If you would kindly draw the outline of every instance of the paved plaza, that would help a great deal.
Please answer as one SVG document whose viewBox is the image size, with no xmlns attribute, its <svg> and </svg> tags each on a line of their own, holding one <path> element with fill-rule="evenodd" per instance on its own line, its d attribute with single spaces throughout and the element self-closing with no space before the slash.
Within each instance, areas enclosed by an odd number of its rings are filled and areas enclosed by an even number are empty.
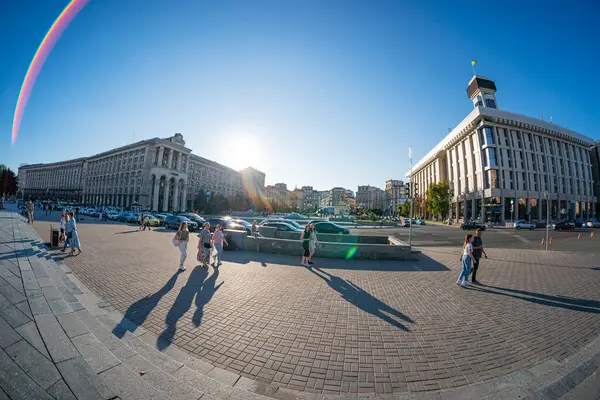
<svg viewBox="0 0 600 400">
<path fill-rule="evenodd" d="M 261 384 L 306 392 L 338 394 L 431 392 L 481 383 L 548 362 L 560 363 L 596 339 L 600 331 L 600 260 L 594 251 L 565 252 L 559 251 L 546 252 L 494 247 L 494 236 L 508 233 L 487 232 L 488 260 L 483 260 L 478 276 L 483 285 L 460 288 L 455 283 L 459 270 L 460 242 L 453 246 L 426 246 L 419 261 L 399 262 L 316 259 L 313 270 L 299 265 L 299 258 L 234 251 L 225 253 L 225 262 L 220 268 L 195 268 L 196 237 L 191 238 L 186 272 L 176 273 L 179 254 L 170 242 L 173 233 L 160 229 L 144 232 L 131 225 L 85 220 L 78 225 L 84 253 L 74 257 L 58 255 L 80 280 L 104 300 L 100 307 L 125 316 L 124 324 L 114 324 L 113 333 L 118 338 L 142 328 L 153 335 L 152 346 L 164 352 L 171 346 L 181 349 L 206 363 Z M 454 228 L 420 226 L 439 236 L 446 229 L 452 238 L 465 234 Z M 35 228 L 46 241 L 49 233 L 49 222 L 36 221 Z"/>
</svg>

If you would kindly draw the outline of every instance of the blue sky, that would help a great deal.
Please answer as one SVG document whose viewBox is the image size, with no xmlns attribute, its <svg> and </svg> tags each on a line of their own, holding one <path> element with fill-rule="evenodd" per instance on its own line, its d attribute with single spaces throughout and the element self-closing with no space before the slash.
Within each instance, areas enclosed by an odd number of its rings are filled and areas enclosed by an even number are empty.
<svg viewBox="0 0 600 400">
<path fill-rule="evenodd" d="M 28 66 L 42 38 L 68 1 L 62 0 L 0 1 L 0 162 L 15 168 L 22 163 L 50 162 L 90 155 L 138 140 L 181 132 L 196 154 L 239 169 L 251 164 L 265 172 L 267 183 L 285 182 L 290 186 L 311 185 L 320 190 L 342 185 L 353 190 L 363 183 L 382 187 L 387 178 L 402 178 L 408 167 L 407 149 L 411 145 L 415 162 L 443 138 L 449 128 L 455 126 L 473 109 L 465 90 L 472 73 L 470 59 L 478 60 L 477 72 L 496 81 L 499 108 L 531 116 L 553 116 L 553 122 L 596 139 L 600 138 L 600 79 L 600 2 L 592 0 L 569 3 L 554 1 L 485 2 L 270 0 L 208 1 L 92 0 L 64 32 L 42 70 L 29 100 L 16 145 L 10 143 L 12 120 L 19 89 Z"/>
</svg>

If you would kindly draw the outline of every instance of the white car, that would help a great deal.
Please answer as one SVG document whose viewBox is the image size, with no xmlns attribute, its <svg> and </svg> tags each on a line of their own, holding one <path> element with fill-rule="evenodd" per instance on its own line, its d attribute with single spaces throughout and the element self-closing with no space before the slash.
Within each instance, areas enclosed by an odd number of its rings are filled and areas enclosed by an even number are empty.
<svg viewBox="0 0 600 400">
<path fill-rule="evenodd" d="M 536 224 L 535 223 L 531 223 L 527 221 L 524 220 L 520 220 L 515 222 L 515 226 L 516 230 L 525 229 L 527 229 L 532 230 L 536 228 Z"/>
<path fill-rule="evenodd" d="M 587 227 L 592 228 L 600 228 L 600 221 L 588 221 L 586 224 Z"/>
</svg>

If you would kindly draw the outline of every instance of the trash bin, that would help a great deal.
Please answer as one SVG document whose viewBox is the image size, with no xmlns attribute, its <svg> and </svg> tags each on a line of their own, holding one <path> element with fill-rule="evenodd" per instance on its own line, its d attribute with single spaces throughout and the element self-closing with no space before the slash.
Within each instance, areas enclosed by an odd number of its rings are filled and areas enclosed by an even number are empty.
<svg viewBox="0 0 600 400">
<path fill-rule="evenodd" d="M 54 229 L 53 227 L 51 234 L 51 244 L 50 242 L 51 247 L 58 247 L 59 245 L 59 229 Z"/>
</svg>

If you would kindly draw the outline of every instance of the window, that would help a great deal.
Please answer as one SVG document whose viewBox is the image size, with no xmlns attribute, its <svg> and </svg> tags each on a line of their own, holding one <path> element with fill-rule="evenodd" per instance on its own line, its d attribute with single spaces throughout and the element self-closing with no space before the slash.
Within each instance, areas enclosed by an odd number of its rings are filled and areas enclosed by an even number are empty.
<svg viewBox="0 0 600 400">
<path fill-rule="evenodd" d="M 485 103 L 487 107 L 492 108 L 497 108 L 496 105 L 495 101 L 492 99 L 485 99 Z"/>
<path fill-rule="evenodd" d="M 499 176 L 497 172 L 497 170 L 490 170 L 489 172 L 488 170 L 489 178 L 489 184 L 491 188 L 498 188 L 500 187 Z"/>
<path fill-rule="evenodd" d="M 484 128 L 486 139 L 486 144 L 489 145 L 493 145 L 494 143 L 492 129 L 493 128 L 487 127 Z"/>
<path fill-rule="evenodd" d="M 489 165 L 491 167 L 497 167 L 496 154 L 496 149 L 494 148 L 488 148 L 487 151 L 488 151 Z"/>
</svg>

